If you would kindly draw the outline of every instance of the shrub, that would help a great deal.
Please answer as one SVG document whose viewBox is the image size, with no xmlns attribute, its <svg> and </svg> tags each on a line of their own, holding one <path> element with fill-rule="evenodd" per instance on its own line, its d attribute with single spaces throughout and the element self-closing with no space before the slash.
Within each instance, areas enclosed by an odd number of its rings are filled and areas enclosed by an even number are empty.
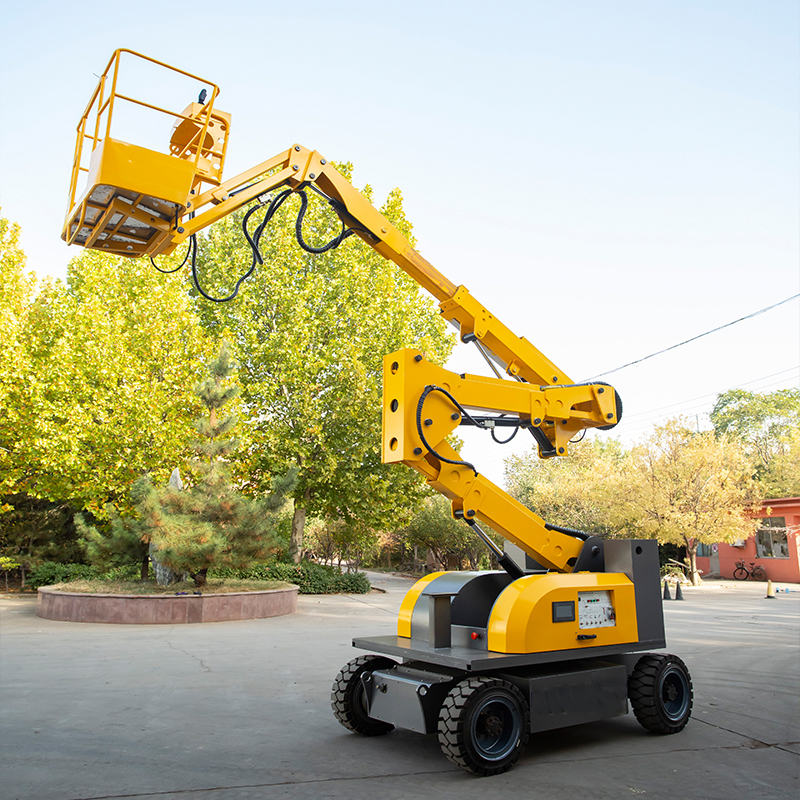
<svg viewBox="0 0 800 800">
<path fill-rule="evenodd" d="M 80 580 L 136 580 L 139 576 L 139 569 L 138 565 L 114 568 L 105 572 L 95 566 L 80 564 L 52 562 L 44 562 L 29 573 L 26 582 L 28 586 L 35 589 L 44 586 Z"/>
<path fill-rule="evenodd" d="M 275 561 L 244 570 L 221 569 L 212 571 L 215 577 L 257 580 L 272 580 L 285 581 L 297 585 L 301 594 L 358 593 L 369 593 L 371 586 L 365 574 L 360 572 L 342 573 L 336 568 L 303 560 L 299 565 Z"/>
<path fill-rule="evenodd" d="M 283 581 L 297 585 L 301 594 L 368 593 L 372 588 L 365 574 L 360 572 L 342 573 L 337 568 L 306 561 L 298 565 L 275 561 L 240 570 L 227 568 L 213 570 L 213 577 L 226 579 Z M 138 564 L 102 571 L 99 567 L 80 564 L 65 564 L 54 562 L 45 562 L 30 573 L 27 583 L 31 588 L 82 580 L 136 580 L 140 577 Z"/>
<path fill-rule="evenodd" d="M 26 583 L 33 588 L 78 580 L 97 579 L 100 575 L 100 570 L 92 566 L 81 564 L 67 564 L 55 562 L 44 562 L 29 573 Z"/>
</svg>

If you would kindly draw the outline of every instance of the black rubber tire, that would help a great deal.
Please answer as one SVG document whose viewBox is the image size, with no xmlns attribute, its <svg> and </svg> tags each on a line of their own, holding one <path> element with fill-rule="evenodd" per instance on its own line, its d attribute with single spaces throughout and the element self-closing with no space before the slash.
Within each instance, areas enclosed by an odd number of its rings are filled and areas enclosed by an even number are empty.
<svg viewBox="0 0 800 800">
<path fill-rule="evenodd" d="M 362 673 L 393 667 L 398 663 L 388 657 L 374 655 L 364 655 L 351 660 L 340 670 L 332 686 L 331 703 L 335 717 L 346 729 L 363 736 L 375 736 L 384 735 L 395 729 L 393 724 L 370 718 L 366 710 L 363 686 L 361 680 Z"/>
<path fill-rule="evenodd" d="M 745 568 L 739 567 L 734 570 L 733 575 L 734 579 L 739 580 L 745 580 L 748 576 L 748 572 Z"/>
<path fill-rule="evenodd" d="M 468 772 L 481 776 L 488 776 L 506 772 L 518 761 L 529 737 L 529 709 L 523 694 L 512 683 L 496 678 L 481 676 L 466 679 L 455 685 L 444 700 L 438 720 L 438 737 L 443 753 L 449 760 Z"/>
<path fill-rule="evenodd" d="M 683 661 L 675 655 L 647 655 L 640 658 L 628 680 L 628 694 L 637 720 L 643 727 L 652 732 L 664 735 L 677 733 L 685 727 L 691 715 L 693 700 L 693 694 L 691 677 Z"/>
<path fill-rule="evenodd" d="M 765 570 L 762 566 L 758 565 L 752 569 L 751 574 L 754 580 L 761 581 L 767 581 L 767 574 Z"/>
</svg>

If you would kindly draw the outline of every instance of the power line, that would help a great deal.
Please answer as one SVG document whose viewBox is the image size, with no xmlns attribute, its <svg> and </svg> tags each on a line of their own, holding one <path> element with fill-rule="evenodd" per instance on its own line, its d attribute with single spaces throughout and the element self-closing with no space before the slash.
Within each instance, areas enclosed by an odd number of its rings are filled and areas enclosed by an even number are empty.
<svg viewBox="0 0 800 800">
<path fill-rule="evenodd" d="M 641 419 L 625 419 L 620 423 L 620 427 L 624 427 L 624 432 L 629 434 L 635 431 L 644 429 L 654 424 L 658 420 L 667 417 L 669 413 L 659 413 L 659 409 L 652 412 L 642 412 L 638 415 Z M 709 411 L 703 409 L 708 407 L 708 401 L 692 405 L 674 412 L 677 415 L 692 415 L 699 412 L 705 416 L 709 416 Z M 761 386 L 757 390 L 760 391 L 784 384 L 791 378 L 782 378 Z M 711 397 L 722 393 L 717 392 L 712 394 L 680 402 L 663 408 L 662 410 Z M 738 388 L 749 384 L 740 383 L 730 389 Z M 770 376 L 763 378 L 748 383 L 755 383 Z"/>
<path fill-rule="evenodd" d="M 725 324 L 697 335 L 691 338 L 623 365 L 613 369 L 586 379 L 586 381 L 593 381 L 598 378 L 606 376 L 654 357 L 665 353 L 709 335 L 741 322 L 757 316 L 798 298 L 800 294 L 796 294 L 777 303 Z"/>
<path fill-rule="evenodd" d="M 740 382 L 725 390 L 712 392 L 692 398 L 680 401 L 653 409 L 632 414 L 626 414 L 627 420 L 632 420 L 639 417 L 653 415 L 657 415 L 657 413 L 667 409 L 716 396 L 730 390 L 743 387 L 789 373 L 796 372 L 800 367 L 794 365 L 794 367 L 764 376 L 745 382 Z M 761 388 L 768 388 L 774 384 L 770 384 Z M 780 383 L 786 379 L 782 379 L 776 383 Z"/>
</svg>

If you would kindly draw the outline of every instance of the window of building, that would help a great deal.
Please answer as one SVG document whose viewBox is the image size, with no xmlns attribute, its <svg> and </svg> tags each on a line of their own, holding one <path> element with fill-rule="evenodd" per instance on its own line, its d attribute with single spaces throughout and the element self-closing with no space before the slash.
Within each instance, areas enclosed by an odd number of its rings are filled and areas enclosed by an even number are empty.
<svg viewBox="0 0 800 800">
<path fill-rule="evenodd" d="M 788 540 L 785 517 L 780 517 L 762 518 L 761 526 L 756 535 L 757 558 L 789 558 Z"/>
<path fill-rule="evenodd" d="M 712 545 L 708 544 L 700 543 L 697 546 L 697 550 L 696 555 L 699 557 L 710 557 L 712 554 Z"/>
</svg>

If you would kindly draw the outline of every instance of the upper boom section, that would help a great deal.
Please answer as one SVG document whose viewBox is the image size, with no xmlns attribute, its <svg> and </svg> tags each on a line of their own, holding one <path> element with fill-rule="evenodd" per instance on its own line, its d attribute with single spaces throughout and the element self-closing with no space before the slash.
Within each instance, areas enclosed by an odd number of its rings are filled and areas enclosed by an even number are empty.
<svg viewBox="0 0 800 800">
<path fill-rule="evenodd" d="M 312 184 L 327 196 L 339 217 L 378 252 L 402 268 L 440 303 L 441 313 L 459 329 L 463 340 L 479 340 L 510 375 L 538 385 L 565 385 L 572 380 L 524 338 L 516 336 L 466 290 L 443 275 L 319 153 L 297 144 L 225 182 L 222 177 L 230 127 L 230 115 L 213 107 L 220 88 L 209 81 L 123 48 L 113 54 L 79 123 L 69 193 L 68 210 L 62 236 L 68 243 L 131 257 L 168 254 L 190 236 L 273 190 L 282 187 L 297 189 Z M 196 82 L 207 94 L 204 103 L 194 102 L 179 112 L 155 105 L 119 92 L 122 58 L 141 60 Z M 168 152 L 161 152 L 115 137 L 115 115 L 130 104 L 174 120 Z"/>
</svg>

